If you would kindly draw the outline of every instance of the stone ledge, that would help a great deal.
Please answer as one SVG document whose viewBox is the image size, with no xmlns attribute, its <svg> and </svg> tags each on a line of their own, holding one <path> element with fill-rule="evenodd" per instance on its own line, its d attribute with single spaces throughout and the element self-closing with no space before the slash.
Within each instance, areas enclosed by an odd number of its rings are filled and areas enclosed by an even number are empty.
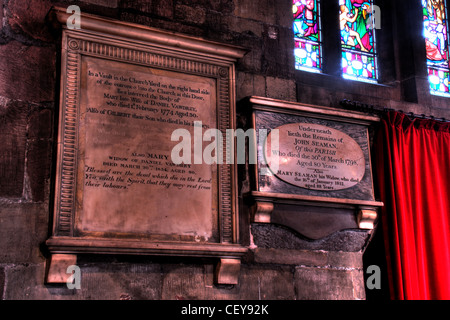
<svg viewBox="0 0 450 320">
<path fill-rule="evenodd" d="M 254 262 L 264 264 L 281 264 L 301 266 L 336 269 L 363 269 L 362 253 L 358 252 L 337 252 L 317 251 L 295 250 L 287 249 L 257 248 L 253 250 L 252 249 Z"/>
</svg>

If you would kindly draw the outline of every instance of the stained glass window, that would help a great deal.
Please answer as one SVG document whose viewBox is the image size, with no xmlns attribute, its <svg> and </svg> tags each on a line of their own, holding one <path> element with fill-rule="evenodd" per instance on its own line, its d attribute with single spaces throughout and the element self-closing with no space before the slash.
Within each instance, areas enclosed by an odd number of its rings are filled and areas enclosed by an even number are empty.
<svg viewBox="0 0 450 320">
<path fill-rule="evenodd" d="M 341 40 L 343 77 L 347 79 L 377 83 L 378 75 L 376 45 L 375 37 L 374 18 L 373 16 L 374 10 L 373 0 L 339 0 L 339 15 Z"/>
<path fill-rule="evenodd" d="M 432 94 L 450 97 L 449 87 L 450 75 L 448 31 L 448 26 L 446 2 L 445 0 L 422 0 L 424 27 L 424 34 L 426 46 L 428 73 L 428 77 L 430 85 L 430 91 Z"/>
<path fill-rule="evenodd" d="M 295 69 L 302 70 L 313 72 L 322 72 L 322 52 L 320 14 L 320 0 L 293 0 L 294 29 L 295 47 L 294 51 L 295 61 Z"/>
</svg>

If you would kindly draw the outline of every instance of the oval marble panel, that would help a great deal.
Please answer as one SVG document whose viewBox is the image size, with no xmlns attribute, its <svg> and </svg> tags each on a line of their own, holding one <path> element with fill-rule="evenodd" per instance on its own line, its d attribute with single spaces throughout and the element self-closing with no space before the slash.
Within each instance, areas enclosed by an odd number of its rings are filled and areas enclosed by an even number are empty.
<svg viewBox="0 0 450 320">
<path fill-rule="evenodd" d="M 296 186 L 313 190 L 327 191 L 347 189 L 359 183 L 365 175 L 365 158 L 362 149 L 354 139 L 341 131 L 322 125 L 306 123 L 292 123 L 275 128 L 270 132 L 264 145 L 266 161 L 271 172 L 280 179 Z M 278 149 L 275 143 L 271 142 L 276 135 L 278 131 Z"/>
</svg>

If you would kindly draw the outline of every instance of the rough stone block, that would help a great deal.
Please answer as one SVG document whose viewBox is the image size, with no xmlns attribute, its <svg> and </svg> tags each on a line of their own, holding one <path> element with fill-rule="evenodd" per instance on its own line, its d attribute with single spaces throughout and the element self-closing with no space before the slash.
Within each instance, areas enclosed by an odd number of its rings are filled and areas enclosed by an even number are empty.
<svg viewBox="0 0 450 320">
<path fill-rule="evenodd" d="M 253 78 L 254 94 L 254 95 L 258 96 L 262 96 L 262 97 L 266 96 L 266 79 L 264 76 L 257 74 L 255 74 Z"/>
<path fill-rule="evenodd" d="M 431 113 L 428 114 L 432 114 L 437 118 L 444 118 L 447 120 L 449 120 L 450 118 L 450 111 L 448 107 L 448 105 L 444 106 L 446 107 L 438 108 L 433 108 Z"/>
<path fill-rule="evenodd" d="M 294 265 L 340 268 L 363 269 L 362 252 L 338 252 L 318 250 L 314 251 L 306 250 L 271 249 L 256 248 L 253 251 L 254 255 L 253 258 L 256 263 L 265 264 L 279 264 Z"/>
<path fill-rule="evenodd" d="M 98 263 L 92 264 L 80 265 L 81 273 L 81 288 L 79 294 L 83 299 L 122 300 L 154 300 L 161 299 L 161 270 L 159 264 L 139 263 Z"/>
<path fill-rule="evenodd" d="M 336 106 L 337 102 L 335 93 L 330 91 L 325 88 L 317 87 L 310 86 L 310 85 L 297 82 L 297 93 L 298 101 L 321 106 Z M 344 92 L 341 96 L 347 96 Z"/>
<path fill-rule="evenodd" d="M 1 11 L 0 9 L 0 32 L 2 32 L 3 26 L 3 19 L 4 15 L 3 10 L 4 12 L 3 7 L 3 1 L 2 4 L 0 7 Z"/>
<path fill-rule="evenodd" d="M 168 21 L 164 19 L 153 18 L 148 16 L 142 15 L 133 14 L 128 12 L 122 12 L 120 15 L 120 20 L 130 22 L 161 29 L 194 36 L 203 36 L 205 32 L 201 27 L 196 26 L 184 24 L 177 21 Z"/>
<path fill-rule="evenodd" d="M 5 272 L 4 267 L 0 267 L 0 300 L 4 300 L 3 293 L 4 293 L 5 281 Z"/>
<path fill-rule="evenodd" d="M 295 274 L 296 298 L 300 300 L 356 300 L 365 299 L 364 281 L 363 272 L 360 270 L 355 269 L 349 270 L 340 270 L 324 268 L 302 267 L 296 267 Z"/>
<path fill-rule="evenodd" d="M 52 147 L 51 149 L 52 143 L 47 140 L 39 140 L 35 139 L 29 141 L 29 146 L 28 146 L 26 171 L 27 173 L 26 180 L 28 188 L 27 192 L 25 196 L 36 202 L 40 202 L 45 200 L 46 196 L 49 192 L 49 184 L 51 165 Z"/>
<path fill-rule="evenodd" d="M 252 36 L 243 36 L 238 39 L 236 44 L 245 48 L 249 50 L 245 55 L 245 56 L 237 61 L 236 68 L 239 71 L 249 72 L 257 74 L 261 72 L 262 50 L 261 51 L 262 45 L 262 39 Z"/>
<path fill-rule="evenodd" d="M 118 6 L 119 0 L 82 0 L 82 2 L 101 6 L 111 8 L 117 8 Z"/>
<path fill-rule="evenodd" d="M 31 111 L 29 118 L 28 139 L 51 139 L 53 131 L 53 114 L 52 110 L 48 109 L 35 109 Z"/>
<path fill-rule="evenodd" d="M 362 258 L 363 254 L 362 252 L 329 252 L 328 254 L 327 265 L 331 267 L 340 268 L 348 268 L 363 269 L 363 262 Z"/>
<path fill-rule="evenodd" d="M 199 6 L 205 8 L 205 9 L 219 12 L 223 14 L 228 14 L 234 11 L 234 1 L 232 0 L 178 0 L 177 2 L 184 5 L 195 6 Z"/>
<path fill-rule="evenodd" d="M 48 207 L 44 204 L 21 203 L 15 204 L 2 203 L 0 207 L 0 223 L 1 227 L 0 238 L 0 263 L 24 263 L 43 262 L 43 257 L 40 248 L 41 243 L 44 241 L 48 230 Z"/>
<path fill-rule="evenodd" d="M 293 282 L 293 276 L 290 267 L 281 267 L 249 266 L 242 263 L 239 278 L 239 283 L 236 285 L 218 285 L 213 282 L 214 271 L 214 266 L 209 264 L 203 265 L 186 265 L 163 265 L 163 275 L 162 300 L 227 300 L 250 299 L 254 300 L 263 299 L 294 299 L 295 297 Z"/>
<path fill-rule="evenodd" d="M 254 90 L 253 85 L 253 75 L 248 73 L 242 72 L 237 72 L 236 75 L 236 85 L 239 90 L 237 90 L 236 95 L 236 100 L 238 101 L 248 96 L 251 96 Z"/>
<path fill-rule="evenodd" d="M 215 41 L 229 43 L 233 43 L 233 35 L 230 31 L 231 21 L 232 17 L 228 15 L 224 15 L 218 12 L 214 11 L 210 11 L 206 11 L 204 24 L 201 26 L 206 30 L 205 34 L 207 38 L 212 39 Z"/>
<path fill-rule="evenodd" d="M 328 257 L 328 253 L 323 251 L 290 250 L 282 249 L 272 249 L 256 248 L 254 251 L 254 259 L 256 263 L 267 264 L 284 264 L 295 265 L 318 266 L 323 266 L 327 265 Z"/>
<path fill-rule="evenodd" d="M 262 65 L 261 69 L 266 75 L 285 78 L 293 78 L 294 72 L 294 58 L 293 53 L 294 47 L 293 34 L 291 29 L 283 28 L 269 25 L 265 25 L 263 36 Z"/>
<path fill-rule="evenodd" d="M 293 280 L 293 274 L 291 271 L 290 267 L 279 267 L 275 266 L 271 267 L 263 266 L 243 266 L 241 273 L 239 289 L 240 288 L 239 299 L 250 300 L 291 300 L 295 299 L 295 294 Z"/>
<path fill-rule="evenodd" d="M 16 41 L 12 41 L 7 44 L 0 46 L 0 95 L 10 99 L 39 103 L 45 101 L 54 101 L 55 74 L 55 66 L 56 56 L 55 49 L 51 47 L 46 47 L 26 46 Z"/>
<path fill-rule="evenodd" d="M 205 23 L 206 19 L 206 15 L 207 13 L 205 9 L 201 7 L 194 7 L 186 5 L 176 5 L 175 8 L 175 12 L 174 16 L 176 20 L 178 20 L 182 22 L 196 24 L 201 24 Z"/>
<path fill-rule="evenodd" d="M 49 0 L 32 0 L 28 1 L 18 0 L 12 0 L 7 3 L 6 16 L 13 32 L 20 34 L 24 34 L 31 38 L 47 42 L 49 42 L 53 40 L 51 33 L 45 19 L 47 14 L 52 6 L 52 2 Z"/>
<path fill-rule="evenodd" d="M 28 104 L 0 97 L 0 133 L 2 144 L 0 147 L 0 197 L 13 198 L 21 198 L 23 194 L 24 177 L 27 134 L 27 117 L 29 109 Z"/>
<path fill-rule="evenodd" d="M 45 267 L 42 262 L 41 264 L 14 265 L 6 269 L 6 278 L 5 299 L 18 300 L 34 299 L 45 300 L 49 299 L 64 300 L 155 300 L 160 299 L 160 269 L 159 265 L 147 264 L 124 264 L 98 263 L 95 265 L 79 265 L 81 274 L 81 289 L 69 289 L 66 284 L 50 285 L 44 285 Z"/>
<path fill-rule="evenodd" d="M 162 17 L 171 18 L 173 17 L 174 6 L 173 5 L 173 0 L 154 0 L 150 1 L 140 0 L 133 0 L 129 1 L 120 1 L 120 7 L 126 9 L 131 9 L 145 14 L 149 14 Z"/>
<path fill-rule="evenodd" d="M 296 101 L 296 84 L 294 80 L 270 77 L 266 77 L 266 96 L 271 98 L 292 101 Z"/>
<path fill-rule="evenodd" d="M 119 6 L 124 9 L 131 9 L 144 13 L 151 13 L 152 11 L 152 1 L 134 0 L 121 0 Z"/>
<path fill-rule="evenodd" d="M 41 264 L 26 264 L 12 265 L 5 268 L 5 281 L 4 300 L 38 300 L 53 299 L 44 285 L 45 267 L 43 263 Z M 55 296 L 54 299 L 64 299 L 64 296 Z"/>
<path fill-rule="evenodd" d="M 154 11 L 156 15 L 167 18 L 173 18 L 174 12 L 174 7 L 173 0 L 156 0 L 158 1 L 154 1 Z"/>
<path fill-rule="evenodd" d="M 236 99 L 238 101 L 248 96 L 265 96 L 265 81 L 264 77 L 244 72 L 237 72 L 236 81 L 237 86 L 240 90 L 237 90 L 237 95 Z"/>
<path fill-rule="evenodd" d="M 202 300 L 207 299 L 206 288 L 208 283 L 212 283 L 204 278 L 208 276 L 212 277 L 213 273 L 206 273 L 204 266 L 194 265 L 163 265 L 163 272 L 162 291 L 161 298 L 164 300 Z"/>
<path fill-rule="evenodd" d="M 291 29 L 293 24 L 292 3 L 291 1 L 278 1 L 275 6 L 271 7 L 275 10 L 276 18 L 276 24 L 283 27 L 289 28 Z"/>
<path fill-rule="evenodd" d="M 233 16 L 230 16 L 227 26 L 230 30 L 238 33 L 256 37 L 261 38 L 264 30 L 263 25 L 260 21 L 251 20 Z"/>
<path fill-rule="evenodd" d="M 261 20 L 261 17 L 265 17 L 263 19 L 265 23 L 274 25 L 277 24 L 277 19 L 274 3 L 272 0 L 262 0 L 258 1 L 248 0 L 241 1 L 235 1 L 234 15 L 243 18 L 255 20 Z M 286 13 L 288 14 L 293 11 L 290 10 Z"/>
</svg>

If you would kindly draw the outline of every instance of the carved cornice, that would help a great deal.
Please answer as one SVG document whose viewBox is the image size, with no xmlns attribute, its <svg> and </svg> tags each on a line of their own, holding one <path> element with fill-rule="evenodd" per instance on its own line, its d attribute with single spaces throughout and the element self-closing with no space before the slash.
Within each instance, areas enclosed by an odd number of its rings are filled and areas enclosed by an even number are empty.
<svg viewBox="0 0 450 320">
<path fill-rule="evenodd" d="M 241 47 L 210 41 L 173 32 L 170 32 L 132 23 L 109 19 L 85 13 L 81 13 L 81 29 L 86 32 L 93 33 L 100 33 L 105 35 L 109 35 L 115 38 L 119 37 L 146 43 L 151 43 L 155 46 L 170 47 L 185 52 L 191 52 L 198 56 L 199 54 L 216 58 L 220 57 L 227 60 L 235 60 L 243 57 L 247 50 Z M 50 13 L 50 19 L 55 20 L 60 23 L 63 28 L 66 28 L 67 19 L 72 15 L 66 12 L 66 8 L 60 7 L 53 7 Z"/>
</svg>

